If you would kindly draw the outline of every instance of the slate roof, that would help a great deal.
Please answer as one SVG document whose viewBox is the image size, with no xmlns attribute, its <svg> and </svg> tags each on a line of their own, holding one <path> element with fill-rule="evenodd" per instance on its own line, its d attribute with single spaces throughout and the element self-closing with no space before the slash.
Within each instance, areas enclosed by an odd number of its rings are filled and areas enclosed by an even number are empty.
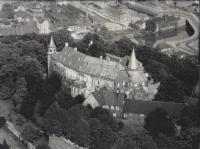
<svg viewBox="0 0 200 149">
<path fill-rule="evenodd" d="M 146 115 L 148 114 L 157 108 L 161 108 L 165 110 L 172 116 L 178 116 L 180 115 L 183 108 L 187 106 L 187 104 L 181 103 L 164 102 L 156 101 L 150 101 L 134 100 L 126 100 L 123 109 L 123 113 L 127 113 L 127 114 L 131 113 L 138 114 L 142 114 Z"/>
<path fill-rule="evenodd" d="M 125 94 L 123 93 L 117 93 L 113 91 L 109 91 L 104 87 L 103 87 L 98 90 L 92 93 L 95 98 L 100 105 L 101 106 L 107 105 L 110 106 L 117 106 L 122 108 L 123 107 L 123 103 L 125 96 Z"/>
<path fill-rule="evenodd" d="M 53 55 L 53 58 L 57 61 L 58 61 L 67 67 L 68 67 L 76 71 L 86 74 L 102 78 L 111 80 L 115 80 L 119 72 L 120 71 L 125 69 L 122 65 L 117 62 L 111 61 L 110 61 L 103 59 L 102 60 L 98 58 L 86 55 L 68 46 L 69 47 L 64 48 L 61 52 L 58 53 Z"/>
</svg>

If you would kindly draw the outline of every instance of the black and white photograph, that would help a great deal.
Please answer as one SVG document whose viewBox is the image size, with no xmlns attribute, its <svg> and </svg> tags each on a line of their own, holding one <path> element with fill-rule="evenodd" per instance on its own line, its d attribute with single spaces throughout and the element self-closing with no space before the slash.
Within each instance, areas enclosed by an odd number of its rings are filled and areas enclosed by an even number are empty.
<svg viewBox="0 0 200 149">
<path fill-rule="evenodd" d="M 0 0 L 0 149 L 200 149 L 200 74 L 199 37 L 200 15 L 199 0 Z"/>
</svg>

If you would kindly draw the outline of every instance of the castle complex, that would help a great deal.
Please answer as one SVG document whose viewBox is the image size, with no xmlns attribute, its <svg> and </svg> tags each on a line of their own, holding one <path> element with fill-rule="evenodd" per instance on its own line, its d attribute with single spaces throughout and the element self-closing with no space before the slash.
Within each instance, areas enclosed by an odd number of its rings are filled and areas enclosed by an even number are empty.
<svg viewBox="0 0 200 149">
<path fill-rule="evenodd" d="M 102 57 L 98 58 L 86 55 L 78 51 L 77 52 L 77 48 L 72 48 L 68 46 L 68 43 L 66 43 L 64 48 L 61 52 L 57 52 L 55 44 L 52 37 L 48 49 L 48 75 L 53 71 L 58 72 L 62 76 L 63 80 L 63 85 L 68 86 L 71 90 L 72 95 L 75 96 L 82 93 L 86 97 L 93 92 L 103 87 L 105 87 L 110 91 L 118 93 L 125 93 L 128 98 L 133 98 L 135 90 L 139 88 L 144 90 L 148 93 L 147 80 L 147 76 L 144 72 L 144 69 L 141 63 L 136 59 L 135 55 L 135 51 L 133 50 L 129 60 L 128 66 L 121 63 L 122 60 L 115 61 L 107 56 L 105 60 Z"/>
</svg>

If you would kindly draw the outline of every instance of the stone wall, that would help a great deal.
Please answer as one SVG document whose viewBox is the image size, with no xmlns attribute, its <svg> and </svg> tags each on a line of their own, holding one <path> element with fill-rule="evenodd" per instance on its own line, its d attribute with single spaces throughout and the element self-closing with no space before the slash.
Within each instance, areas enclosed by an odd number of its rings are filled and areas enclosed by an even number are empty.
<svg viewBox="0 0 200 149">
<path fill-rule="evenodd" d="M 52 149 L 88 149 L 87 147 L 83 148 L 85 147 L 80 147 L 69 140 L 68 140 L 63 137 L 58 137 L 54 135 L 50 135 L 52 136 L 49 136 L 49 147 Z"/>
</svg>

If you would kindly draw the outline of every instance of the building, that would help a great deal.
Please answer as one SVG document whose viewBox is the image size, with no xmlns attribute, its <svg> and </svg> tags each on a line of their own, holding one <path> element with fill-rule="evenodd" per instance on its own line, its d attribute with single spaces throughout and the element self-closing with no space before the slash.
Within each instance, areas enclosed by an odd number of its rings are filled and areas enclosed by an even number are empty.
<svg viewBox="0 0 200 149">
<path fill-rule="evenodd" d="M 37 3 L 33 3 L 31 6 L 31 11 L 32 15 L 36 17 L 41 16 L 45 15 L 44 14 L 43 8 L 41 4 L 36 2 Z"/>
<path fill-rule="evenodd" d="M 124 101 L 123 109 L 122 114 L 125 119 L 130 119 L 135 123 L 133 124 L 142 125 L 144 124 L 145 115 L 146 116 L 150 113 L 158 108 L 160 108 L 166 111 L 170 116 L 174 118 L 178 118 L 180 115 L 182 111 L 187 105 L 188 104 L 182 103 L 165 102 L 155 101 L 151 101 L 133 100 L 128 99 Z"/>
<path fill-rule="evenodd" d="M 106 87 L 110 91 L 121 93 L 125 93 L 127 97 L 131 98 L 138 88 L 144 90 L 148 93 L 148 90 L 146 90 L 148 82 L 147 78 L 147 74 L 144 73 L 144 69 L 141 63 L 136 59 L 134 49 L 132 52 L 128 65 L 123 65 L 119 62 L 110 60 L 109 56 L 105 59 L 101 56 L 98 58 L 86 55 L 78 51 L 77 52 L 77 48 L 72 48 L 68 46 L 68 43 L 66 43 L 65 48 L 60 52 L 56 52 L 56 46 L 54 42 L 52 36 L 51 39 L 48 51 L 48 74 L 50 75 L 52 71 L 55 71 L 62 75 L 63 81 L 63 85 L 71 88 L 71 92 L 73 96 L 80 94 L 87 96 L 96 90 L 100 89 L 102 87 Z"/>
<path fill-rule="evenodd" d="M 98 90 L 97 90 L 90 94 L 86 100 L 84 101 L 83 105 L 88 106 L 86 105 L 90 105 L 92 108 L 101 107 L 107 109 L 112 113 L 113 117 L 121 117 L 121 115 L 123 107 L 123 103 L 126 96 L 125 93 L 115 93 L 117 92 L 107 90 L 105 87 L 103 87 Z"/>
<path fill-rule="evenodd" d="M 38 29 L 40 34 L 47 34 L 51 32 L 50 28 L 50 24 L 48 20 L 43 17 L 36 17 L 38 18 L 34 18 L 34 20 L 36 23 L 36 25 Z"/>
</svg>

